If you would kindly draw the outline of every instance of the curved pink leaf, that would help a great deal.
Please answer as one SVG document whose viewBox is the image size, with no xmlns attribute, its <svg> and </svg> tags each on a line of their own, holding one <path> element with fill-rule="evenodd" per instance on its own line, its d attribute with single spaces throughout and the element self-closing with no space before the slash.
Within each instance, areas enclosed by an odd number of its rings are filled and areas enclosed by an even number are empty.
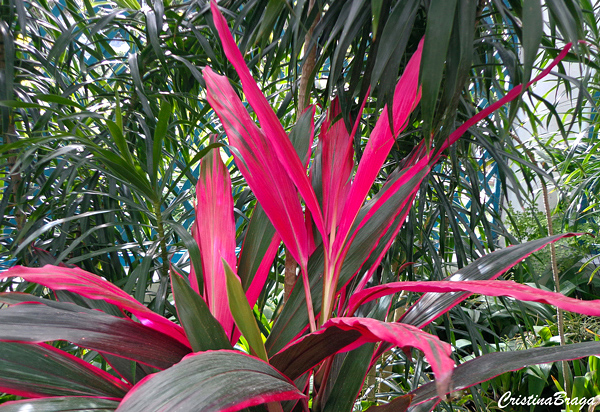
<svg viewBox="0 0 600 412">
<path fill-rule="evenodd" d="M 78 268 L 69 268 L 47 265 L 41 268 L 29 268 L 21 266 L 16 266 L 0 274 L 0 280 L 12 277 L 20 277 L 27 281 L 37 283 L 54 290 L 67 290 L 91 299 L 103 300 L 131 313 L 144 325 L 172 337 L 186 346 L 191 347 L 184 331 L 180 326 L 153 312 L 116 286 L 98 276 Z"/>
<path fill-rule="evenodd" d="M 558 293 L 535 288 L 509 280 L 481 280 L 479 281 L 431 281 L 395 282 L 367 289 L 353 296 L 351 305 L 355 307 L 359 303 L 364 303 L 386 295 L 394 294 L 400 291 L 445 293 L 450 292 L 467 292 L 490 296 L 505 296 L 524 301 L 530 301 L 553 305 L 561 309 L 591 316 L 600 316 L 600 300 L 581 300 L 570 298 Z"/>
<path fill-rule="evenodd" d="M 235 68 L 240 77 L 245 95 L 256 114 L 267 139 L 274 150 L 283 167 L 297 188 L 314 218 L 316 226 L 325 240 L 323 217 L 315 194 L 306 173 L 306 169 L 287 136 L 278 118 L 259 88 L 246 65 L 244 59 L 233 38 L 225 20 L 219 10 L 215 0 L 211 0 L 211 7 L 214 21 L 226 55 L 229 60 Z"/>
<path fill-rule="evenodd" d="M 222 261 L 223 258 L 232 267 L 236 267 L 236 258 L 235 251 L 236 243 L 235 236 L 236 232 L 233 213 L 234 206 L 231 191 L 231 182 L 228 170 L 220 158 L 220 151 L 216 149 L 202 159 L 200 166 L 200 171 L 196 189 L 197 202 L 196 213 L 196 234 L 202 257 L 204 288 L 203 296 L 211 312 L 223 327 L 227 334 L 231 334 L 234 328 L 234 323 L 227 299 L 226 279 Z"/>
<path fill-rule="evenodd" d="M 413 326 L 399 323 L 388 323 L 369 318 L 343 317 L 330 319 L 320 330 L 304 336 L 288 345 L 270 359 L 270 363 L 292 379 L 300 376 L 329 356 L 354 349 L 363 344 L 371 342 L 387 342 L 404 349 L 411 348 L 416 348 L 422 351 L 430 364 L 435 375 L 439 393 L 445 393 L 454 367 L 454 362 L 450 357 L 452 351 L 450 344 L 441 341 L 436 337 L 425 332 Z"/>
<path fill-rule="evenodd" d="M 208 100 L 222 122 L 235 156 L 238 167 L 275 228 L 294 257 L 301 264 L 306 265 L 308 258 L 308 236 L 306 230 L 302 208 L 292 181 L 274 153 L 269 142 L 251 119 L 245 108 L 226 78 L 215 73 L 207 66 L 203 72 L 208 91 Z"/>
</svg>

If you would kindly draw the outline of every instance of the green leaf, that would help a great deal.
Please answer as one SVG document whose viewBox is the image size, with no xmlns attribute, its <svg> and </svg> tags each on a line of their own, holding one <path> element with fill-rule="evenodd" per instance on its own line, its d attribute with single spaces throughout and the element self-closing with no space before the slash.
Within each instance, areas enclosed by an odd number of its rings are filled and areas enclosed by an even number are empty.
<svg viewBox="0 0 600 412">
<path fill-rule="evenodd" d="M 423 118 L 423 132 L 426 142 L 428 142 L 433 131 L 437 100 L 442 80 L 455 13 L 457 0 L 432 0 L 429 9 L 425 40 L 421 65 L 420 82 L 422 86 L 422 94 L 421 103 Z"/>
<path fill-rule="evenodd" d="M 162 156 L 162 144 L 167 134 L 167 130 L 169 125 L 169 121 L 172 110 L 171 104 L 167 101 L 163 101 L 159 112 L 158 119 L 153 138 L 153 142 L 152 169 L 150 175 L 152 185 L 155 186 L 158 178 L 158 172 L 160 167 Z"/>
<path fill-rule="evenodd" d="M 94 366 L 90 365 L 76 357 L 46 344 L 30 344 L 14 342 L 0 342 L 0 392 L 4 392 L 28 397 L 51 396 L 101 396 L 113 398 L 122 398 L 127 392 L 130 386 Z"/>
<path fill-rule="evenodd" d="M 303 398 L 304 396 L 289 380 L 265 362 L 250 356 L 233 351 L 210 351 L 190 355 L 173 367 L 144 379 L 130 391 L 117 410 L 123 412 L 193 411 L 203 412 L 235 411 L 262 403 Z"/>
<path fill-rule="evenodd" d="M 130 151 L 122 130 L 116 123 L 110 120 L 106 119 L 105 122 L 116 145 L 122 157 L 126 160 L 129 165 L 133 166 L 134 164 L 133 158 Z"/>
<path fill-rule="evenodd" d="M 532 70 L 543 35 L 543 21 L 541 4 L 540 0 L 525 0 L 523 6 L 523 26 L 523 55 L 524 53 L 523 66 L 524 74 L 523 83 L 527 83 L 530 78 Z"/>
<path fill-rule="evenodd" d="M 51 397 L 53 398 L 31 399 L 4 403 L 0 407 L 0 412 L 22 412 L 26 411 L 45 412 L 110 412 L 115 410 L 118 406 L 119 402 L 114 400 L 85 397 Z"/>
<path fill-rule="evenodd" d="M 72 107 L 75 107 L 81 110 L 85 110 L 86 108 L 75 102 L 67 98 L 61 96 L 49 94 L 39 94 L 34 97 L 38 100 L 43 101 L 49 103 L 55 103 Z"/>
<path fill-rule="evenodd" d="M 233 349 L 222 327 L 217 320 L 213 317 L 204 299 L 195 292 L 184 279 L 173 271 L 171 271 L 171 283 L 176 306 L 180 321 L 184 329 L 192 347 L 195 352 L 202 351 L 224 349 Z"/>
<path fill-rule="evenodd" d="M 227 284 L 227 291 L 230 309 L 237 326 L 248 342 L 251 348 L 258 357 L 268 362 L 268 359 L 260 330 L 257 325 L 252 309 L 250 308 L 239 279 L 224 259 L 222 260 L 225 269 Z"/>
</svg>

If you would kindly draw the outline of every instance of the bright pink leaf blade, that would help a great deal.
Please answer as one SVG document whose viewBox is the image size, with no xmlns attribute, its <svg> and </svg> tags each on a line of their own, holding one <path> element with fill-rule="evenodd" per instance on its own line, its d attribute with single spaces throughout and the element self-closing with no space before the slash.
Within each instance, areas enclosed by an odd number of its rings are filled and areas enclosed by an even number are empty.
<svg viewBox="0 0 600 412">
<path fill-rule="evenodd" d="M 294 185 L 274 154 L 269 143 L 250 117 L 243 105 L 226 78 L 215 73 L 207 66 L 203 72 L 207 86 L 209 102 L 221 120 L 225 129 L 239 169 L 277 231 L 297 262 L 305 265 L 308 258 L 308 242 L 303 212 Z"/>
<path fill-rule="evenodd" d="M 371 134 L 355 176 L 340 224 L 339 233 L 334 245 L 334 250 L 341 250 L 353 223 L 376 178 L 396 139 L 396 135 L 406 127 L 410 115 L 420 100 L 420 89 L 418 85 L 420 63 L 422 51 L 423 41 L 421 40 L 418 50 L 414 53 L 396 87 L 394 97 L 394 104 L 392 110 L 394 133 L 390 129 L 388 113 L 389 107 L 385 107 Z"/>
<path fill-rule="evenodd" d="M 236 267 L 236 258 L 235 251 L 236 243 L 235 236 L 236 232 L 233 213 L 233 198 L 231 192 L 231 182 L 228 170 L 220 158 L 220 151 L 216 149 L 202 159 L 200 166 L 200 172 L 196 190 L 197 199 L 196 220 L 197 236 L 202 257 L 204 284 L 204 297 L 213 316 L 220 322 L 230 339 L 234 328 L 234 322 L 228 305 L 225 273 L 221 259 L 224 259 L 232 267 Z"/>
<path fill-rule="evenodd" d="M 243 57 L 235 42 L 224 18 L 218 8 L 216 1 L 212 0 L 211 7 L 214 21 L 226 55 L 236 70 L 241 79 L 244 92 L 250 104 L 255 111 L 267 139 L 276 153 L 277 157 L 295 185 L 314 217 L 316 226 L 325 240 L 324 225 L 321 210 L 303 165 L 275 113 L 262 93 L 247 67 Z"/>
<path fill-rule="evenodd" d="M 292 379 L 299 376 L 319 363 L 328 356 L 354 349 L 363 344 L 371 342 L 388 342 L 401 348 L 415 348 L 421 350 L 432 367 L 438 383 L 439 393 L 443 393 L 448 385 L 455 363 L 450 357 L 452 350 L 449 344 L 441 341 L 436 337 L 422 331 L 414 326 L 397 323 L 388 323 L 369 318 L 343 317 L 330 319 L 320 330 L 304 336 L 288 345 L 270 359 L 270 363 Z"/>
<path fill-rule="evenodd" d="M 190 346 L 184 331 L 180 326 L 153 312 L 113 284 L 93 274 L 78 268 L 69 268 L 47 265 L 40 268 L 29 268 L 21 266 L 16 266 L 0 274 L 0 280 L 12 277 L 20 277 L 27 281 L 37 283 L 54 290 L 67 290 L 91 299 L 103 300 L 131 313 L 136 316 L 142 324 L 171 337 L 188 347 Z"/>
<path fill-rule="evenodd" d="M 401 291 L 442 293 L 453 292 L 467 292 L 490 296 L 504 296 L 524 301 L 530 301 L 553 305 L 561 309 L 590 316 L 600 316 L 600 300 L 580 300 L 567 297 L 559 293 L 538 289 L 512 281 L 496 280 L 482 280 L 480 281 L 432 281 L 394 282 L 367 289 L 353 296 L 353 307 L 359 302 L 364 303 L 383 296 L 393 294 Z"/>
</svg>

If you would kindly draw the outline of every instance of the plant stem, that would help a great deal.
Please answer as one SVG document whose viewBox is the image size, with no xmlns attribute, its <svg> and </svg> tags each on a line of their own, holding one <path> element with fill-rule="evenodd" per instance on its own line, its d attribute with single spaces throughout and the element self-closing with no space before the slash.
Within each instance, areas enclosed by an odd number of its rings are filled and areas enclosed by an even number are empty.
<svg viewBox="0 0 600 412">
<path fill-rule="evenodd" d="M 552 236 L 554 234 L 549 201 L 549 195 L 546 183 L 542 176 L 539 176 L 541 184 L 544 204 L 544 211 L 546 218 L 548 232 L 548 236 Z M 560 293 L 560 282 L 556 256 L 556 251 L 554 243 L 550 244 L 551 265 L 553 276 L 554 288 L 556 293 Z M 565 337 L 563 311 L 559 308 L 557 308 L 557 323 L 560 342 L 560 346 L 565 346 L 566 342 Z M 571 387 L 570 383 L 568 362 L 564 360 L 561 363 L 564 383 L 568 398 L 571 398 Z M 533 164 L 537 165 L 537 162 L 533 154 L 523 143 L 514 132 L 511 136 L 521 145 Z"/>
<path fill-rule="evenodd" d="M 165 277 L 169 275 L 169 265 L 168 252 L 164 230 L 164 225 L 162 217 L 161 208 L 160 202 L 154 202 L 154 211 L 156 216 L 158 237 L 160 246 L 160 250 L 162 262 L 161 276 Z"/>
</svg>

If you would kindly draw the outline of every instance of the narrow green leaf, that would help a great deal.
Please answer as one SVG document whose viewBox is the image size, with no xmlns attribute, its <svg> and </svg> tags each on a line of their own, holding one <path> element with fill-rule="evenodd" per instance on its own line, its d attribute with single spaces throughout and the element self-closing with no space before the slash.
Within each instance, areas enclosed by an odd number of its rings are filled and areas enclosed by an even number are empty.
<svg viewBox="0 0 600 412">
<path fill-rule="evenodd" d="M 116 99 L 115 106 L 115 122 L 121 132 L 122 134 L 123 132 L 123 121 L 122 117 L 121 108 L 120 96 L 117 90 L 115 93 L 115 101 Z"/>
<path fill-rule="evenodd" d="M 184 279 L 173 271 L 171 271 L 171 281 L 173 293 L 179 318 L 194 352 L 202 351 L 224 349 L 233 349 L 222 327 L 211 313 L 204 299 L 195 292 Z"/>
<path fill-rule="evenodd" d="M 225 270 L 227 281 L 227 291 L 230 309 L 237 326 L 248 342 L 250 346 L 257 356 L 263 360 L 268 361 L 268 359 L 260 331 L 258 327 L 252 310 L 249 306 L 239 279 L 225 260 L 222 260 Z"/>
<path fill-rule="evenodd" d="M 436 105 L 443 75 L 444 69 L 456 8 L 457 0 L 432 0 L 430 5 L 425 37 L 425 41 L 421 63 L 420 82 L 422 86 L 422 93 L 421 104 L 424 124 L 423 125 L 423 132 L 427 143 L 431 137 L 434 119 L 436 111 Z"/>
<path fill-rule="evenodd" d="M 522 31 L 523 29 L 523 51 L 524 55 L 523 66 L 524 74 L 523 83 L 527 83 L 530 78 L 532 70 L 543 35 L 543 21 L 541 4 L 540 0 L 525 0 L 523 6 Z"/>
<path fill-rule="evenodd" d="M 172 110 L 171 104 L 166 100 L 162 102 L 155 131 L 153 138 L 153 158 L 151 174 L 150 175 L 153 186 L 155 186 L 158 178 L 158 173 L 161 163 L 162 145 L 167 133 L 167 130 L 169 125 L 169 121 Z"/>
<path fill-rule="evenodd" d="M 127 162 L 128 163 L 133 166 L 134 164 L 133 158 L 129 149 L 128 145 L 121 128 L 114 122 L 110 120 L 106 119 L 105 122 L 109 130 L 111 135 L 115 142 L 120 153 Z"/>
</svg>

